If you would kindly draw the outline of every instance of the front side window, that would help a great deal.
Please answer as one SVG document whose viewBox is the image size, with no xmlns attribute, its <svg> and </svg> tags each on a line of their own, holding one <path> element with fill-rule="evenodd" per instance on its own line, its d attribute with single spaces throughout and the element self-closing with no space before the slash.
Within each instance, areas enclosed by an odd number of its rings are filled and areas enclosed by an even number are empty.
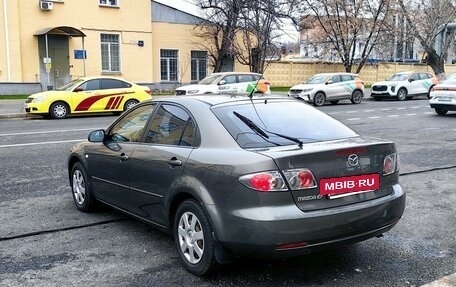
<svg viewBox="0 0 456 287">
<path fill-rule="evenodd" d="M 150 124 L 145 141 L 149 143 L 169 145 L 190 146 L 194 145 L 195 124 L 187 112 L 183 109 L 177 106 L 164 104 L 158 110 Z"/>
<path fill-rule="evenodd" d="M 412 75 L 410 78 L 412 80 L 419 80 L 420 78 L 419 79 L 419 74 L 417 73 L 413 74 Z"/>
<path fill-rule="evenodd" d="M 229 75 L 225 77 L 221 80 L 226 82 L 224 83 L 226 84 L 232 84 L 236 83 L 236 75 Z"/>
<path fill-rule="evenodd" d="M 199 81 L 205 78 L 207 74 L 207 51 L 191 51 L 191 81 Z"/>
<path fill-rule="evenodd" d="M 102 72 L 120 72 L 120 54 L 119 35 L 115 34 L 100 34 L 101 42 L 101 56 Z"/>
<path fill-rule="evenodd" d="M 164 81 L 178 81 L 178 50 L 161 49 L 160 52 L 160 66 L 161 80 Z"/>
<path fill-rule="evenodd" d="M 96 79 L 92 80 L 89 80 L 85 82 L 80 86 L 83 90 L 83 91 L 87 91 L 100 90 L 101 88 L 101 84 L 100 80 Z"/>
<path fill-rule="evenodd" d="M 156 105 L 157 104 L 151 104 L 147 105 L 141 106 L 133 110 L 127 114 L 109 130 L 109 135 L 113 141 L 122 142 L 139 142 L 141 139 L 147 122 Z"/>
</svg>

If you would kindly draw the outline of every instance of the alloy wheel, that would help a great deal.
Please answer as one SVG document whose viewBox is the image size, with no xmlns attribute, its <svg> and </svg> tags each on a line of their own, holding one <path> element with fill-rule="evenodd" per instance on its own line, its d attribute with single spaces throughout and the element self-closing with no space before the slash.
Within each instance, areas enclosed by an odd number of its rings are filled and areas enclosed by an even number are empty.
<svg viewBox="0 0 456 287">
<path fill-rule="evenodd" d="M 198 218 L 191 212 L 184 212 L 180 218 L 178 225 L 178 233 L 179 245 L 182 252 L 185 257 L 189 263 L 193 264 L 197 264 L 201 259 L 203 255 L 205 245 L 203 231 L 202 226 Z"/>
<path fill-rule="evenodd" d="M 73 190 L 74 198 L 77 204 L 81 205 L 84 203 L 86 194 L 85 184 L 85 180 L 83 175 L 81 171 L 79 170 L 75 170 L 73 174 Z"/>
</svg>

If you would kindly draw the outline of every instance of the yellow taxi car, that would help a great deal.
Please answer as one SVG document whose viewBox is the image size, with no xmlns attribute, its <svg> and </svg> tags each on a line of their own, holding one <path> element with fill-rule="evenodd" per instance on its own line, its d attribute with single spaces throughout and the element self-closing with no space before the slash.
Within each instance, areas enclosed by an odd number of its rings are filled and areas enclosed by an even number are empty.
<svg viewBox="0 0 456 287">
<path fill-rule="evenodd" d="M 27 98 L 25 105 L 26 114 L 48 115 L 52 118 L 61 119 L 66 117 L 71 114 L 111 112 L 118 113 L 127 110 L 137 103 L 144 100 L 151 98 L 151 92 L 148 86 L 141 86 L 120 78 L 103 76 L 104 77 L 84 77 L 76 79 L 55 90 L 42 92 L 31 95 Z"/>
</svg>

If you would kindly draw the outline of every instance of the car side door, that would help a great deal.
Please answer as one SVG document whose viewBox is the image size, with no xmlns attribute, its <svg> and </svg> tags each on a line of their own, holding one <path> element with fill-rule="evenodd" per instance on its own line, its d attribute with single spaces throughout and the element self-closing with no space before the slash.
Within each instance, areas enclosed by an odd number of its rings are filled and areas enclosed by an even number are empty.
<svg viewBox="0 0 456 287">
<path fill-rule="evenodd" d="M 419 76 L 419 73 L 413 73 L 409 78 L 409 84 L 408 93 L 409 95 L 413 95 L 417 94 L 424 93 L 424 89 L 422 87 L 422 83 Z"/>
<path fill-rule="evenodd" d="M 325 86 L 326 94 L 326 98 L 327 100 L 336 99 L 341 96 L 342 96 L 344 92 L 341 80 L 340 75 L 333 75 L 326 83 L 326 88 Z"/>
<path fill-rule="evenodd" d="M 256 84 L 259 79 L 259 75 L 258 77 L 254 77 L 253 75 L 247 74 L 239 74 L 238 77 L 238 93 L 249 93 L 254 89 Z"/>
<path fill-rule="evenodd" d="M 188 111 L 182 107 L 175 104 L 162 103 L 158 108 L 148 126 L 143 142 L 134 151 L 131 157 L 130 164 L 131 172 L 130 191 L 131 205 L 129 209 L 136 215 L 160 226 L 167 226 L 166 218 L 164 210 L 164 201 L 170 193 L 181 176 L 188 158 L 193 150 L 198 144 L 197 130 L 195 122 Z"/>
<path fill-rule="evenodd" d="M 86 156 L 94 187 L 94 192 L 96 197 L 101 200 L 124 210 L 128 210 L 129 204 L 130 167 L 131 157 L 135 149 L 140 143 L 147 123 L 151 114 L 155 107 L 155 104 L 148 103 L 137 107 L 121 116 L 108 130 L 104 141 L 91 150 Z"/>
<path fill-rule="evenodd" d="M 102 110 L 103 105 L 100 100 L 104 98 L 104 92 L 102 89 L 102 84 L 101 79 L 91 79 L 82 83 L 77 87 L 73 91 L 72 96 L 72 105 L 74 108 L 73 112 L 83 112 L 98 111 Z"/>
<path fill-rule="evenodd" d="M 419 75 L 420 77 L 420 81 L 422 86 L 423 92 L 421 93 L 425 94 L 428 94 L 430 91 L 431 86 L 434 84 L 432 80 L 432 75 L 427 73 L 420 73 Z"/>
<path fill-rule="evenodd" d="M 237 78 L 235 74 L 229 74 L 231 75 L 227 75 L 221 79 L 218 83 L 218 89 L 219 93 L 236 93 L 237 91 Z"/>
</svg>

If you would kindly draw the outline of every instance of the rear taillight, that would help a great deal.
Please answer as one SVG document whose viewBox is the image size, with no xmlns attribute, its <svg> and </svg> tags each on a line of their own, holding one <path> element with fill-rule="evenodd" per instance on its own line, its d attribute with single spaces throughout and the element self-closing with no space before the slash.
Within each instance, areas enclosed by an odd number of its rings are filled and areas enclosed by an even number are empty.
<svg viewBox="0 0 456 287">
<path fill-rule="evenodd" d="M 399 165 L 398 156 L 396 153 L 395 153 L 385 156 L 383 166 L 383 175 L 387 175 L 391 174 L 395 172 L 399 169 Z"/>
<path fill-rule="evenodd" d="M 151 90 L 149 89 L 144 90 L 150 95 L 152 94 Z"/>
<path fill-rule="evenodd" d="M 283 172 L 286 179 L 290 186 L 292 190 L 296 190 L 314 188 L 317 186 L 316 181 L 311 171 L 307 169 L 295 169 L 291 170 L 287 170 Z"/>
<path fill-rule="evenodd" d="M 283 171 L 285 178 L 285 180 L 282 176 L 279 171 L 271 171 L 252 174 L 245 175 L 239 178 L 239 181 L 244 185 L 250 188 L 261 192 L 265 192 L 284 191 L 288 190 L 286 183 L 287 182 L 292 190 L 299 190 L 313 188 L 317 187 L 315 178 L 310 170 L 306 169 L 294 169 L 292 170 L 287 170 Z"/>
<path fill-rule="evenodd" d="M 282 191 L 288 190 L 282 177 L 278 171 L 271 171 L 269 172 L 264 172 L 246 175 L 239 178 L 240 182 L 246 186 L 255 190 L 263 192 Z"/>
</svg>

